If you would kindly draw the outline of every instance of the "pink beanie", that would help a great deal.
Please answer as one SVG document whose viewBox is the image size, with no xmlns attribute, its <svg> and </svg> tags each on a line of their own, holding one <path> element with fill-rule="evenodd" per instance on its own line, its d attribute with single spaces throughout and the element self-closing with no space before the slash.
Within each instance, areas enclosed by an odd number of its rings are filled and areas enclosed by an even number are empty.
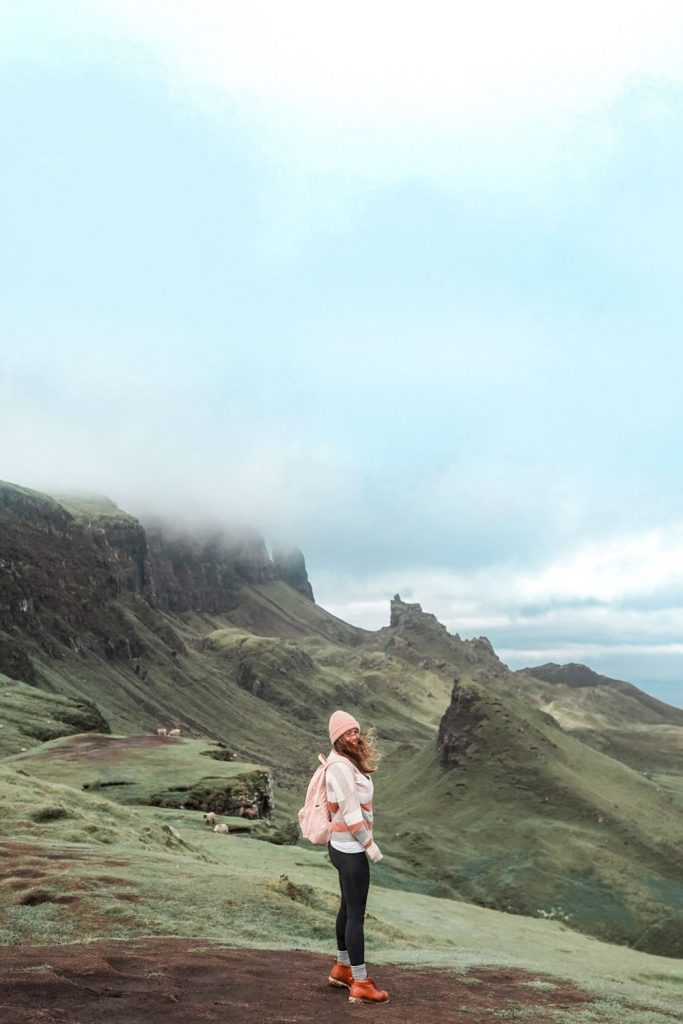
<svg viewBox="0 0 683 1024">
<path fill-rule="evenodd" d="M 349 714 L 341 710 L 337 710 L 331 715 L 329 723 L 329 730 L 330 740 L 332 744 L 344 733 L 354 728 L 358 728 L 360 731 L 360 726 L 357 720 Z"/>
</svg>

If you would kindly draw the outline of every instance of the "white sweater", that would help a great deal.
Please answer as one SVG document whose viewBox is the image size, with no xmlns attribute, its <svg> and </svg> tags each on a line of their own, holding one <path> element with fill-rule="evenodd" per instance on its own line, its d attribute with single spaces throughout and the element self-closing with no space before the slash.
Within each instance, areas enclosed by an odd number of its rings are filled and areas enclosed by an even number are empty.
<svg viewBox="0 0 683 1024">
<path fill-rule="evenodd" d="M 333 848 L 345 853 L 364 852 L 372 843 L 373 816 L 372 803 L 374 789 L 372 778 L 361 773 L 349 759 L 337 754 L 334 750 L 329 754 L 326 776 L 327 797 L 331 815 L 332 827 L 330 842 Z"/>
</svg>

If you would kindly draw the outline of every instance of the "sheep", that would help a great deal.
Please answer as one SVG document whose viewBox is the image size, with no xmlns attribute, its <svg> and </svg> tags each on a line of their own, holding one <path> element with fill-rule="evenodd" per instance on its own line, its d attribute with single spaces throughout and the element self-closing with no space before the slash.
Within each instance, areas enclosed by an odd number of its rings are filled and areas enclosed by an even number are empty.
<svg viewBox="0 0 683 1024">
<path fill-rule="evenodd" d="M 229 832 L 229 825 L 222 823 L 220 824 L 216 824 L 213 829 L 213 833 L 222 833 L 224 834 Z"/>
<path fill-rule="evenodd" d="M 257 806 L 252 805 L 242 807 L 240 812 L 240 816 L 244 818 L 253 820 L 258 818 L 258 811 Z"/>
<path fill-rule="evenodd" d="M 167 729 L 163 727 L 158 727 L 156 731 L 157 736 L 164 737 L 168 735 Z"/>
<path fill-rule="evenodd" d="M 178 728 L 176 728 L 169 731 L 168 730 L 167 736 L 172 737 L 181 736 L 181 730 Z"/>
<path fill-rule="evenodd" d="M 213 825 L 215 822 L 215 812 L 207 812 L 203 814 L 204 824 L 207 825 Z"/>
</svg>

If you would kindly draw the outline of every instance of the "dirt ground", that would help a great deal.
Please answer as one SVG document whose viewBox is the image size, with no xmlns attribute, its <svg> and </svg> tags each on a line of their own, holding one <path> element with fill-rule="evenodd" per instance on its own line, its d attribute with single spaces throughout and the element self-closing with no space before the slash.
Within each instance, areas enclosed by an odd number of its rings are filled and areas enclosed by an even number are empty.
<svg viewBox="0 0 683 1024">
<path fill-rule="evenodd" d="M 274 1024 L 334 1024 L 377 1014 L 384 1024 L 500 1024 L 493 1012 L 538 1007 L 538 1021 L 543 1021 L 543 1008 L 579 1008 L 591 1000 L 587 994 L 563 982 L 514 970 L 477 969 L 461 975 L 445 971 L 379 967 L 371 971 L 378 983 L 390 991 L 390 1002 L 380 1007 L 349 1005 L 347 990 L 329 987 L 327 980 L 331 959 L 314 953 L 230 950 L 204 941 L 172 938 L 111 941 L 56 947 L 0 947 L 0 1024 L 169 1024 L 199 1024 L 203 1022 Z M 540 980 L 545 983 L 542 989 L 529 984 Z"/>
</svg>

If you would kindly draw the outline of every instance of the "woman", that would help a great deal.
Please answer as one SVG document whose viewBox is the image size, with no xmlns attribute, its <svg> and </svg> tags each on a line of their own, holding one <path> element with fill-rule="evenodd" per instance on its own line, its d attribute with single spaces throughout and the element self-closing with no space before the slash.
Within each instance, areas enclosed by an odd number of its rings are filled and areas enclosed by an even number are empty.
<svg viewBox="0 0 683 1024">
<path fill-rule="evenodd" d="M 348 988 L 350 1003 L 385 1003 L 389 997 L 387 992 L 379 989 L 367 973 L 364 954 L 364 920 L 370 877 L 368 858 L 376 863 L 383 857 L 372 836 L 373 815 L 372 810 L 373 784 L 370 774 L 376 770 L 379 758 L 371 735 L 361 735 L 359 723 L 348 713 L 338 710 L 330 717 L 329 734 L 333 748 L 327 761 L 326 778 L 327 797 L 332 820 L 330 841 L 328 847 L 330 859 L 339 874 L 341 901 L 336 921 L 337 958 L 328 980 L 332 986 Z"/>
</svg>

